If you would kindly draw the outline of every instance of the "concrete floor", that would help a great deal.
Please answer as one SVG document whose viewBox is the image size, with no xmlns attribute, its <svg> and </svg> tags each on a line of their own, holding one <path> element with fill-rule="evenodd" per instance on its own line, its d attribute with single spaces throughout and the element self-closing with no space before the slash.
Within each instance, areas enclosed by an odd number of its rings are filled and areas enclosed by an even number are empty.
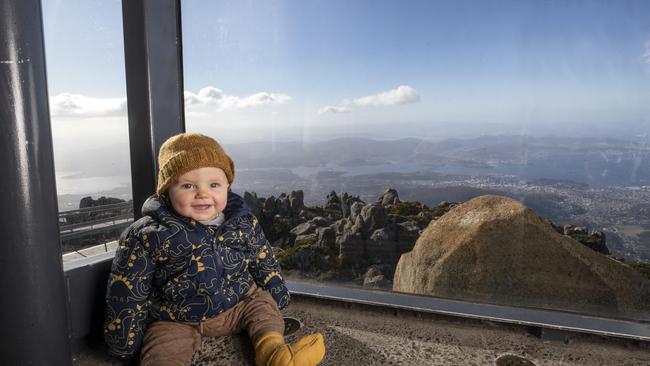
<svg viewBox="0 0 650 366">
<path fill-rule="evenodd" d="M 524 327 L 416 313 L 405 311 L 295 297 L 285 314 L 299 318 L 306 325 L 294 334 L 287 337 L 287 341 L 293 341 L 303 335 L 318 331 L 324 334 L 327 353 L 322 365 L 468 365 L 495 365 L 495 359 L 501 355 L 512 354 L 524 357 L 539 366 L 591 365 L 650 366 L 650 347 L 648 343 L 577 334 L 572 334 L 567 341 L 544 341 L 530 334 Z M 218 366 L 253 365 L 253 349 L 247 337 L 240 336 L 204 339 L 202 347 L 194 356 L 192 365 L 214 365 Z M 75 354 L 75 365 L 117 365 L 110 362 L 96 349 Z M 499 365 L 524 365 L 520 362 Z"/>
</svg>

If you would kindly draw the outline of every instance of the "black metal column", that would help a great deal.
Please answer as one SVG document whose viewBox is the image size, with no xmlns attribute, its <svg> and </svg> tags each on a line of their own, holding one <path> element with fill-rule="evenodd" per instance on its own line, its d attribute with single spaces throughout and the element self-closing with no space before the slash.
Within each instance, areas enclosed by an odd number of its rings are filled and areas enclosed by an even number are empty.
<svg viewBox="0 0 650 366">
<path fill-rule="evenodd" d="M 0 232 L 2 236 L 0 243 L 0 344 L 0 362 L 4 365 L 71 365 L 66 306 L 66 292 L 63 276 L 57 217 L 58 212 L 47 91 L 41 4 L 41 0 L 2 0 L 0 4 L 0 173 Z"/>
<path fill-rule="evenodd" d="M 168 137 L 185 131 L 182 62 L 180 11 L 180 0 L 122 0 L 123 14 L 127 92 L 133 199 L 135 219 L 139 218 L 142 204 L 147 197 L 155 192 L 157 168 L 157 154 L 160 146 Z"/>
</svg>

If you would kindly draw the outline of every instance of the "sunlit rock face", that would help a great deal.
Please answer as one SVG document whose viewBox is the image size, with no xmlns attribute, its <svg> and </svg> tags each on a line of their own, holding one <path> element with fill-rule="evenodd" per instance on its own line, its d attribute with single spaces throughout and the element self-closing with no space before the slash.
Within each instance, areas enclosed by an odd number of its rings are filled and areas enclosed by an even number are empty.
<svg viewBox="0 0 650 366">
<path fill-rule="evenodd" d="M 650 282 L 626 265 L 592 250 L 570 238 L 560 234 L 531 210 L 513 199 L 488 195 L 479 197 L 453 208 L 438 220 L 431 222 L 418 239 L 412 251 L 401 256 L 394 275 L 393 290 L 397 291 L 494 303 L 549 308 L 607 315 L 650 319 Z"/>
</svg>

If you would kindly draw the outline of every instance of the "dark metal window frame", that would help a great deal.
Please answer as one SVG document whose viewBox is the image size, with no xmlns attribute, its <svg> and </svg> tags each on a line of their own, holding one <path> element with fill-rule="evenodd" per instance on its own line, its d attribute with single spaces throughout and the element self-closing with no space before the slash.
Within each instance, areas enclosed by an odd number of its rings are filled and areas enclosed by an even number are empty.
<svg viewBox="0 0 650 366">
<path fill-rule="evenodd" d="M 0 230 L 2 234 L 0 268 L 0 350 L 3 364 L 67 365 L 71 363 L 65 281 L 61 266 L 61 251 L 58 232 L 58 213 L 45 65 L 41 0 L 2 0 L 0 4 L 0 170 L 3 174 L 0 180 Z"/>
<path fill-rule="evenodd" d="M 155 192 L 157 168 L 157 152 L 164 141 L 171 136 L 185 131 L 181 25 L 180 0 L 122 0 L 123 18 L 129 135 L 134 216 L 136 220 L 141 216 L 140 209 L 146 198 Z"/>
</svg>

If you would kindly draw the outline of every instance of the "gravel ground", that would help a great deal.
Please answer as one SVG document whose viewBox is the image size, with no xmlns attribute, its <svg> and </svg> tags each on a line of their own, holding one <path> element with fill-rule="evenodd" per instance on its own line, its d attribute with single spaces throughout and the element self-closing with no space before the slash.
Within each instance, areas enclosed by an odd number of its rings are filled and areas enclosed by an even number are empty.
<svg viewBox="0 0 650 366">
<path fill-rule="evenodd" d="M 573 334 L 565 341 L 544 341 L 534 336 L 523 327 L 437 316 L 359 305 L 345 304 L 295 297 L 285 314 L 299 318 L 305 326 L 286 338 L 290 343 L 303 335 L 318 331 L 324 334 L 327 352 L 322 365 L 468 365 L 495 365 L 495 361 L 499 356 L 510 354 L 524 357 L 538 366 L 591 365 L 650 366 L 650 345 L 646 342 L 637 342 L 587 335 Z M 253 365 L 253 350 L 249 339 L 241 334 L 232 337 L 214 338 L 205 338 L 201 349 L 194 354 L 192 365 L 213 365 L 218 366 Z M 74 365 L 116 365 L 107 360 L 99 349 L 76 353 Z M 497 366 L 514 365 L 518 363 L 504 363 Z"/>
</svg>

